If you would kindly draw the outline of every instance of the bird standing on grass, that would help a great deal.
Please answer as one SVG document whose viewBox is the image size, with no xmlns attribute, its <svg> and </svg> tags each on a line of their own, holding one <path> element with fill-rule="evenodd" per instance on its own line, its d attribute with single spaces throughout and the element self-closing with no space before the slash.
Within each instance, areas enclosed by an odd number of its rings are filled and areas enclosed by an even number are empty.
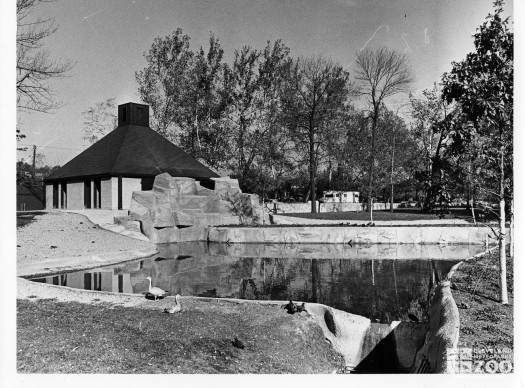
<svg viewBox="0 0 525 388">
<path fill-rule="evenodd" d="M 175 305 L 170 308 L 165 308 L 164 311 L 166 313 L 171 313 L 169 314 L 177 313 L 182 311 L 182 306 L 180 303 L 180 296 L 178 293 L 175 297 Z"/>
<path fill-rule="evenodd" d="M 149 282 L 148 295 L 149 293 L 152 297 L 153 296 L 155 301 L 160 297 L 164 297 L 168 292 L 158 287 L 152 287 L 152 283 L 150 275 L 149 277 L 148 275 L 147 279 Z"/>
<path fill-rule="evenodd" d="M 245 347 L 243 343 L 242 343 L 236 336 L 232 342 L 232 345 L 237 348 L 242 349 L 246 348 Z"/>
<path fill-rule="evenodd" d="M 285 309 L 289 314 L 300 313 L 304 311 L 307 312 L 306 309 L 305 303 L 304 302 L 300 305 L 296 304 L 291 300 L 286 304 L 280 307 Z"/>
</svg>

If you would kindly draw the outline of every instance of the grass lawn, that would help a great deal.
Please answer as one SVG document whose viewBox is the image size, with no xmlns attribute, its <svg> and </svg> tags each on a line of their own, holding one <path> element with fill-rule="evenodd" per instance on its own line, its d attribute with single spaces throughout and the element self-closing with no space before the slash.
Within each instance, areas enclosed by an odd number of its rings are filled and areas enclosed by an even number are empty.
<svg viewBox="0 0 525 388">
<path fill-rule="evenodd" d="M 435 214 L 424 213 L 418 208 L 412 208 L 408 209 L 394 209 L 394 213 L 387 210 L 378 210 L 373 212 L 373 219 L 376 221 L 402 221 L 425 220 L 437 220 L 438 216 Z M 368 221 L 370 220 L 370 214 L 367 212 L 329 212 L 325 213 L 285 213 L 281 215 L 312 219 L 335 220 L 345 220 Z M 471 220 L 472 216 L 471 213 L 462 208 L 450 209 L 450 214 L 446 214 L 444 219 L 464 219 Z"/>
<path fill-rule="evenodd" d="M 495 250 L 489 254 L 473 261 L 463 263 L 452 277 L 453 287 L 452 292 L 460 313 L 460 334 L 459 347 L 482 349 L 504 348 L 513 349 L 514 328 L 513 323 L 513 277 L 513 261 L 508 257 L 507 262 L 507 282 L 509 297 L 509 305 L 502 305 L 499 301 L 499 252 Z M 512 362 L 512 353 L 509 358 Z"/>
<path fill-rule="evenodd" d="M 58 302 L 53 299 L 18 300 L 17 327 L 17 369 L 19 373 L 259 373 L 330 373 L 343 367 L 344 362 L 325 340 L 321 330 L 307 315 L 290 315 L 277 306 L 263 306 L 226 303 L 196 302 L 192 305 L 186 303 L 184 312 L 177 314 L 164 314 L 161 309 L 118 307 L 107 304 L 92 305 L 73 302 Z M 235 348 L 232 343 L 236 336 L 244 345 L 244 349 Z"/>
</svg>

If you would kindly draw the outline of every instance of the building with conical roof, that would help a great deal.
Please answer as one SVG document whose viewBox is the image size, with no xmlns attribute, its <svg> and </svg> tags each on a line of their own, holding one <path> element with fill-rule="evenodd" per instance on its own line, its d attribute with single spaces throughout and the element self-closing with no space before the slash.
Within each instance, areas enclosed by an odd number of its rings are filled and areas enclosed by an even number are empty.
<svg viewBox="0 0 525 388">
<path fill-rule="evenodd" d="M 149 106 L 140 104 L 129 103 L 118 106 L 118 127 L 67 163 L 49 177 L 44 180 L 46 199 L 46 208 L 79 209 L 90 208 L 113 209 L 129 209 L 132 191 L 151 190 L 155 176 L 167 172 L 173 177 L 185 177 L 197 179 L 204 186 L 213 185 L 211 178 L 220 177 L 217 174 L 149 127 Z"/>
</svg>

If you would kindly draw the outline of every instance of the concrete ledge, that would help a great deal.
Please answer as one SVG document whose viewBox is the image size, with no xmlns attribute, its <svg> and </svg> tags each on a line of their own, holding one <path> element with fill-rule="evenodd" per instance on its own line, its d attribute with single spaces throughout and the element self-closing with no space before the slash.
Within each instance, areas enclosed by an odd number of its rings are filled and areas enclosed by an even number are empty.
<svg viewBox="0 0 525 388">
<path fill-rule="evenodd" d="M 83 270 L 130 261 L 151 256 L 158 252 L 156 246 L 146 248 L 133 250 L 105 253 L 85 256 L 67 257 L 62 257 L 46 260 L 43 262 L 38 261 L 25 263 L 17 266 L 17 276 L 21 277 L 38 276 L 45 276 L 51 274 Z"/>
<path fill-rule="evenodd" d="M 403 226 L 393 227 L 353 227 L 347 226 L 333 227 L 313 226 L 309 227 L 300 226 L 296 227 L 209 227 L 208 240 L 212 242 L 227 243 L 272 243 L 295 244 L 307 243 L 318 244 L 369 244 L 435 244 L 440 245 L 455 244 L 459 245 L 464 244 L 478 245 L 493 244 L 498 243 L 489 227 L 416 227 Z"/>
</svg>

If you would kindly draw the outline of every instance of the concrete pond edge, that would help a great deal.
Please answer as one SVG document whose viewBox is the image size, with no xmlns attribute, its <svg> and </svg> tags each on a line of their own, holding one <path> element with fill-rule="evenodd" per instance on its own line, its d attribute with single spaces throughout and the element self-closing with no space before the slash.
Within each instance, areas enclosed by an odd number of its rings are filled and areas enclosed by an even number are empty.
<svg viewBox="0 0 525 388">
<path fill-rule="evenodd" d="M 139 249 L 79 256 L 67 257 L 60 257 L 47 260 L 44 262 L 36 261 L 17 265 L 17 277 L 21 277 L 26 278 L 30 277 L 47 276 L 58 274 L 62 274 L 75 271 L 87 270 L 100 267 L 118 264 L 126 262 L 150 257 L 158 253 L 158 247 L 154 246 Z"/>
</svg>

